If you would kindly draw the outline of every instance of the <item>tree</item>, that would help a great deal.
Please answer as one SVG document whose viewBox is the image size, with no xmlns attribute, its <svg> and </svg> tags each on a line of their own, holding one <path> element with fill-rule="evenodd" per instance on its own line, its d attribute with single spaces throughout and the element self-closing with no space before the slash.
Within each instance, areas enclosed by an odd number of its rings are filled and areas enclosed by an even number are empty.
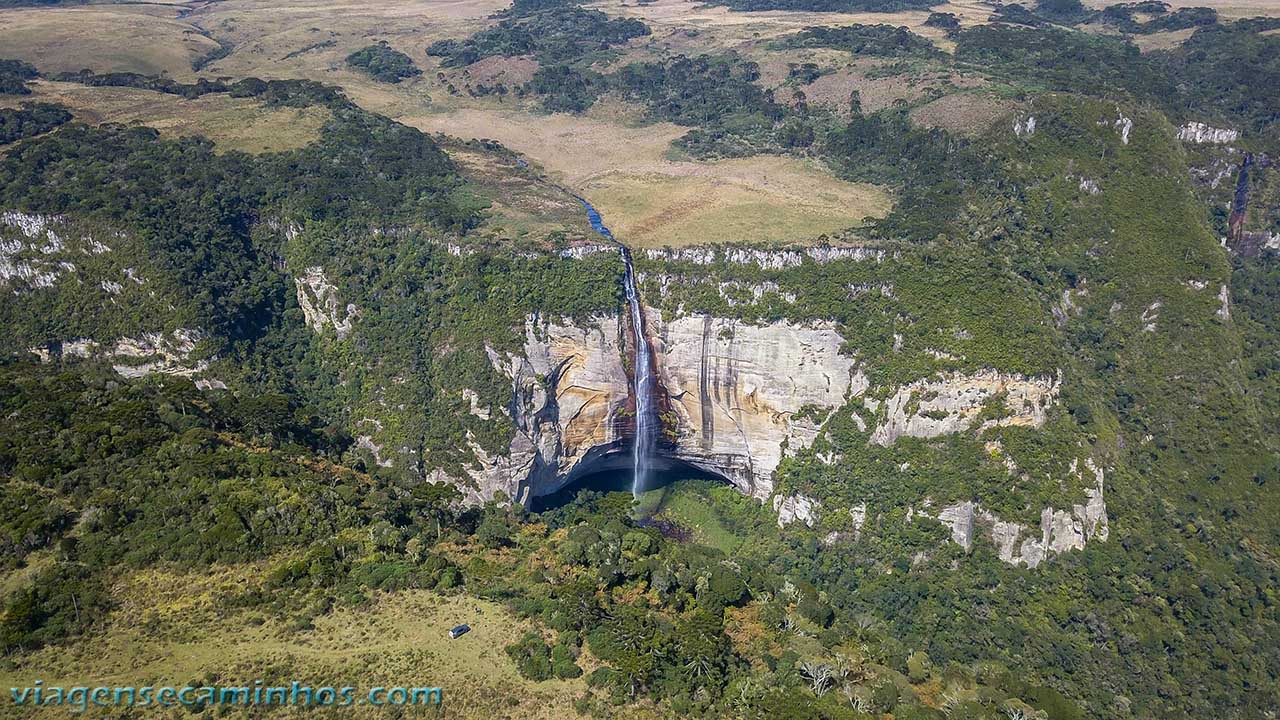
<svg viewBox="0 0 1280 720">
<path fill-rule="evenodd" d="M 577 650 L 576 646 L 567 642 L 567 634 L 563 634 L 559 642 L 551 650 L 550 660 L 554 676 L 561 679 L 570 679 L 579 677 L 583 674 L 581 668 L 576 664 Z"/>
<path fill-rule="evenodd" d="M 441 538 L 443 525 L 453 520 L 455 516 L 455 507 L 462 499 L 462 494 L 455 486 L 448 483 L 425 483 L 414 488 L 411 495 L 414 511 L 421 517 L 435 524 L 437 539 Z"/>
<path fill-rule="evenodd" d="M 921 651 L 915 651 L 907 659 L 908 676 L 912 683 L 921 683 L 928 679 L 932 670 L 931 660 L 927 654 Z"/>
</svg>

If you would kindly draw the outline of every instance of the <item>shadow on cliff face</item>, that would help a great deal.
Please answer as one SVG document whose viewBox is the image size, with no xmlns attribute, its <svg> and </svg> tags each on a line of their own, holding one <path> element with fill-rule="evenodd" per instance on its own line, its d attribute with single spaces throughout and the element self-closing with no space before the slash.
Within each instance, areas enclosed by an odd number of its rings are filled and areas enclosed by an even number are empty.
<svg viewBox="0 0 1280 720">
<path fill-rule="evenodd" d="M 588 491 L 603 493 L 631 493 L 633 476 L 628 455 L 625 468 L 605 468 L 582 475 L 554 493 L 531 498 L 527 506 L 529 511 L 537 513 L 563 506 L 573 501 L 580 493 Z M 693 479 L 709 480 L 733 486 L 728 479 L 674 459 L 660 457 L 654 459 L 655 465 L 646 484 L 645 505 L 652 505 L 655 498 L 660 498 L 662 494 L 654 492 L 681 481 Z M 645 517 L 653 511 L 653 507 L 642 506 L 637 507 L 638 517 Z"/>
</svg>

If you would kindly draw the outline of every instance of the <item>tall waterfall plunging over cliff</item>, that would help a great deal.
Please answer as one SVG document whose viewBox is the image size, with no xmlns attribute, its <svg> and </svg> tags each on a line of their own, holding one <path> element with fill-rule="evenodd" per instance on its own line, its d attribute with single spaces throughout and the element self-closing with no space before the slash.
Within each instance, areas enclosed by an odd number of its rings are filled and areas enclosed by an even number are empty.
<svg viewBox="0 0 1280 720">
<path fill-rule="evenodd" d="M 639 496 L 646 488 L 650 457 L 656 444 L 655 424 L 656 414 L 652 406 L 653 384 L 652 358 L 644 327 L 644 318 L 636 283 L 630 252 L 624 247 L 622 252 L 625 264 L 624 285 L 625 295 L 629 306 L 635 342 L 635 408 L 636 416 L 633 455 L 634 476 L 632 489 L 633 495 Z"/>
<path fill-rule="evenodd" d="M 632 493 L 637 497 L 645 491 L 651 463 L 651 457 L 656 445 L 657 414 L 653 404 L 653 361 L 649 342 L 645 332 L 644 315 L 635 277 L 631 254 L 628 248 L 615 239 L 594 207 L 585 198 L 577 197 L 586 210 L 592 227 L 599 233 L 620 246 L 625 266 L 624 279 L 624 295 L 629 308 L 635 349 L 635 363 L 633 387 L 633 396 L 635 400 L 635 436 L 633 442 L 633 470 Z"/>
</svg>

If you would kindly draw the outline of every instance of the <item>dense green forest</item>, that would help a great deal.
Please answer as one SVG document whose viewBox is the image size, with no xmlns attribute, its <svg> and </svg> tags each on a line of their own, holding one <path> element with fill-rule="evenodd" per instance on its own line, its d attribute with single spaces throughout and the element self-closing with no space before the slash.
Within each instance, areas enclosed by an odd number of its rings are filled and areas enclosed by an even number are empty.
<svg viewBox="0 0 1280 720">
<path fill-rule="evenodd" d="M 1143 2 L 1108 6 L 1101 11 L 1097 17 L 1100 22 L 1113 26 L 1123 32 L 1131 34 L 1148 34 L 1156 32 L 1173 31 L 1217 23 L 1218 16 L 1216 11 L 1210 8 L 1198 7 L 1180 8 L 1173 12 L 1169 12 L 1169 5 L 1161 2 Z M 1145 21 L 1136 20 L 1134 15 L 1139 12 L 1154 15 L 1152 19 Z"/>
<path fill-rule="evenodd" d="M 462 41 L 448 40 L 436 42 L 427 48 L 427 55 L 443 57 L 444 67 L 457 67 L 472 63 L 486 57 L 531 55 L 544 64 L 571 63 L 632 39 L 650 34 L 649 28 L 640 20 L 611 18 L 603 12 L 581 8 L 575 0 L 557 0 L 553 2 L 515 4 L 496 24 Z"/>
<path fill-rule="evenodd" d="M 28 63 L 14 59 L 0 59 L 0 94 L 27 95 L 31 92 L 26 81 L 37 78 L 39 74 L 35 67 Z"/>
<path fill-rule="evenodd" d="M 820 47 L 846 51 L 854 54 L 884 57 L 903 57 L 918 56 L 927 58 L 940 56 L 941 52 L 928 40 L 911 32 L 906 28 L 887 25 L 851 25 L 840 27 L 818 27 L 810 28 L 786 38 L 785 46 L 795 48 Z"/>
<path fill-rule="evenodd" d="M 960 29 L 961 26 L 959 20 L 955 14 L 943 12 L 931 12 L 924 22 L 924 26 L 942 28 L 950 33 Z"/>
<path fill-rule="evenodd" d="M 9 143 L 49 131 L 71 120 L 73 116 L 63 107 L 47 103 L 25 104 L 18 109 L 0 108 L 0 145 Z"/>
</svg>

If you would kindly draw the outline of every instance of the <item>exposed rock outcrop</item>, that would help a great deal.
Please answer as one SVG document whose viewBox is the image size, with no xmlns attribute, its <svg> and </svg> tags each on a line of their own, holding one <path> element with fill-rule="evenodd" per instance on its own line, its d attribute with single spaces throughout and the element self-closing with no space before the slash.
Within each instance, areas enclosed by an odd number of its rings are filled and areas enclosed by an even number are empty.
<svg viewBox="0 0 1280 720">
<path fill-rule="evenodd" d="M 886 250 L 873 247 L 813 246 L 815 247 L 775 250 L 766 250 L 747 248 L 714 248 L 698 247 L 671 249 L 649 249 L 644 252 L 650 260 L 691 263 L 697 265 L 711 265 L 721 260 L 732 265 L 751 265 L 768 270 L 778 270 L 802 265 L 807 259 L 819 265 L 842 260 L 860 261 L 882 261 L 886 256 Z"/>
<path fill-rule="evenodd" d="M 1051 307 L 1051 312 L 1053 316 L 1055 325 L 1059 328 L 1064 328 L 1072 316 L 1078 315 L 1081 311 L 1081 307 L 1075 302 L 1076 298 L 1088 296 L 1089 292 L 1086 281 L 1082 278 L 1077 288 L 1068 288 L 1063 291 L 1060 302 Z"/>
<path fill-rule="evenodd" d="M 776 495 L 773 500 L 773 509 L 778 514 L 778 527 L 783 527 L 794 522 L 801 522 L 810 528 L 814 527 L 818 520 L 818 511 L 820 504 L 815 500 L 803 495 Z"/>
<path fill-rule="evenodd" d="M 1140 317 L 1143 332 L 1152 333 L 1156 331 L 1159 312 L 1163 305 L 1161 301 L 1157 300 L 1148 305 Z"/>
<path fill-rule="evenodd" d="M 900 388 L 883 402 L 868 398 L 863 402 L 874 411 L 883 411 L 883 419 L 872 433 L 871 442 L 886 446 L 903 436 L 928 438 L 980 428 L 1008 425 L 1042 426 L 1047 418 L 1047 409 L 1058 396 L 1060 383 L 1058 378 L 1028 377 L 989 370 L 970 375 L 952 374 L 936 380 L 922 380 Z"/>
<path fill-rule="evenodd" d="M 854 359 L 839 353 L 843 340 L 832 323 L 820 322 L 805 326 L 781 322 L 758 326 L 734 320 L 699 315 L 665 320 L 657 310 L 648 310 L 659 374 L 678 428 L 668 453 L 692 465 L 726 476 L 746 494 L 764 500 L 773 493 L 772 474 L 786 451 L 809 446 L 828 412 L 867 390 L 868 380 L 856 367 Z M 805 409 L 819 408 L 819 413 L 800 413 Z"/>
<path fill-rule="evenodd" d="M 1183 141 L 1200 144 L 1226 144 L 1236 142 L 1239 137 L 1239 132 L 1233 129 L 1215 128 L 1204 123 L 1192 121 L 1187 123 L 1178 129 L 1178 138 Z"/>
<path fill-rule="evenodd" d="M 0 213 L 0 287 L 9 288 L 15 296 L 30 290 L 53 287 L 62 276 L 76 273 L 76 265 L 66 260 L 66 220 L 59 216 L 43 215 L 9 211 Z M 83 248 L 86 254 L 96 254 L 96 250 L 87 247 Z M 110 249 L 99 243 L 102 248 Z"/>
<path fill-rule="evenodd" d="M 170 332 L 145 332 L 136 337 L 120 337 L 106 350 L 98 341 L 82 338 L 29 348 L 30 352 L 38 356 L 43 363 L 63 359 L 100 359 L 109 361 L 116 372 L 126 378 L 138 378 L 153 374 L 159 374 L 193 378 L 205 374 L 209 368 L 208 360 L 192 360 L 192 355 L 204 335 L 199 329 L 179 328 Z M 200 389 L 225 389 L 227 385 L 216 379 L 202 378 L 194 380 Z"/>
<path fill-rule="evenodd" d="M 372 436 L 368 435 L 361 435 L 356 438 L 355 444 L 357 448 L 367 451 L 371 454 L 376 465 L 380 467 L 392 467 L 395 463 L 389 458 L 383 456 L 383 446 L 375 442 Z"/>
<path fill-rule="evenodd" d="M 600 244 L 589 244 L 577 245 L 560 251 L 559 256 L 563 258 L 583 259 L 583 258 L 600 253 L 611 253 L 616 254 L 620 252 L 619 247 L 615 245 Z"/>
<path fill-rule="evenodd" d="M 470 405 L 469 412 L 473 415 L 482 419 L 487 420 L 492 417 L 492 413 L 491 409 L 483 404 L 479 395 L 475 391 L 465 387 L 461 392 L 462 396 Z"/>
<path fill-rule="evenodd" d="M 975 538 L 975 528 L 985 527 L 1000 559 L 1006 563 L 1034 568 L 1052 556 L 1084 548 L 1088 541 L 1106 541 L 1109 535 L 1107 510 L 1104 498 L 1104 471 L 1089 458 L 1083 462 L 1085 472 L 1091 476 L 1092 484 L 1084 489 L 1084 502 L 1073 505 L 1070 510 L 1058 510 L 1048 506 L 1042 510 L 1038 537 L 1029 533 L 1029 528 L 1018 523 L 1005 521 L 973 501 L 965 501 L 943 508 L 934 517 L 950 529 L 952 541 L 970 551 Z M 1078 479 L 1086 478 L 1077 459 L 1071 464 L 1070 473 Z"/>
<path fill-rule="evenodd" d="M 303 276 L 295 278 L 297 300 L 304 315 L 306 324 L 316 332 L 322 334 L 331 326 L 339 340 L 345 339 L 350 333 L 359 314 L 357 307 L 353 304 L 347 304 L 344 309 L 339 298 L 338 288 L 329 281 L 322 266 L 307 267 Z"/>
<path fill-rule="evenodd" d="M 853 359 L 839 353 L 843 340 L 830 322 L 803 326 L 781 323 L 757 326 L 734 320 L 695 316 L 664 321 L 657 310 L 647 309 L 661 388 L 666 391 L 667 427 L 673 432 L 663 439 L 662 455 L 728 478 L 745 493 L 764 501 L 773 493 L 772 474 L 786 451 L 809 446 L 826 414 L 800 412 L 804 409 L 834 409 L 868 388 Z M 604 456 L 625 451 L 630 387 L 623 360 L 627 348 L 618 317 L 598 317 L 582 328 L 567 320 L 550 322 L 531 316 L 526 323 L 526 343 L 519 354 L 490 352 L 491 363 L 512 382 L 511 416 L 519 429 L 506 453 L 497 455 L 472 448 L 479 461 L 471 473 L 474 500 L 490 499 L 499 489 L 515 500 L 554 492 Z"/>
<path fill-rule="evenodd" d="M 202 360 L 191 364 L 189 359 L 202 335 L 198 330 L 180 328 L 169 334 L 147 333 L 138 338 L 125 337 L 118 340 L 109 355 L 117 361 L 112 366 L 121 376 L 134 378 L 156 373 L 190 377 L 205 371 L 208 363 Z"/>
<path fill-rule="evenodd" d="M 745 304 L 758 303 L 767 296 L 771 295 L 776 296 L 789 304 L 794 304 L 797 298 L 795 294 L 781 289 L 776 283 L 769 281 L 753 284 L 736 281 L 725 281 L 717 284 L 717 290 L 721 298 L 728 306 L 732 307 Z"/>
<path fill-rule="evenodd" d="M 575 469 L 592 451 L 603 455 L 619 439 L 617 419 L 628 403 L 628 379 L 623 364 L 623 347 L 620 322 L 616 316 L 595 318 L 583 328 L 563 319 L 552 322 L 532 315 L 526 321 L 526 339 L 521 354 L 505 354 L 489 349 L 490 362 L 512 382 L 512 400 L 509 411 L 518 429 L 505 455 L 493 455 L 472 443 L 478 462 L 470 472 L 474 487 L 468 490 L 474 499 L 490 500 L 498 490 L 521 502 L 532 496 L 552 493 L 571 480 Z"/>
<path fill-rule="evenodd" d="M 1122 144 L 1129 145 L 1130 134 L 1134 125 L 1132 119 L 1124 115 L 1117 104 L 1117 118 L 1113 123 L 1113 125 L 1120 135 Z"/>
</svg>

